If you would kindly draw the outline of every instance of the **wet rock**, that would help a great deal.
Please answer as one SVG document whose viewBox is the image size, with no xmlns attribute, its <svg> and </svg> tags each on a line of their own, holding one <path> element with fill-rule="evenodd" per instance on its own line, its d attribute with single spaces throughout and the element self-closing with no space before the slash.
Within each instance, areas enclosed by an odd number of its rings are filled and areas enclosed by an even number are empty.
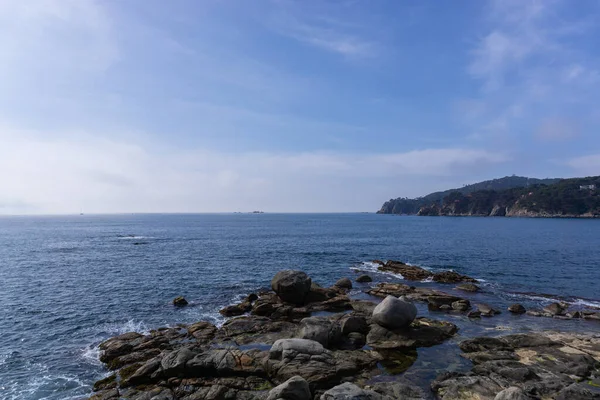
<svg viewBox="0 0 600 400">
<path fill-rule="evenodd" d="M 527 311 L 526 310 L 521 304 L 512 304 L 512 305 L 508 307 L 508 311 L 514 314 L 523 314 Z"/>
<path fill-rule="evenodd" d="M 470 302 L 467 300 L 458 300 L 460 301 L 453 302 L 451 306 L 453 310 L 462 311 L 467 311 L 470 307 Z"/>
<path fill-rule="evenodd" d="M 224 308 L 219 311 L 221 314 L 227 317 L 242 315 L 251 311 L 253 306 L 253 302 L 257 300 L 258 296 L 255 294 L 250 294 L 240 303 L 224 307 Z"/>
<path fill-rule="evenodd" d="M 356 278 L 356 282 L 363 283 L 368 283 L 373 281 L 373 279 L 368 275 L 364 274 L 362 275 L 361 275 Z"/>
<path fill-rule="evenodd" d="M 173 305 L 179 307 L 185 306 L 189 304 L 188 303 L 186 299 L 184 297 L 180 296 L 178 297 L 176 297 L 173 301 Z"/>
<path fill-rule="evenodd" d="M 454 296 L 445 294 L 438 294 L 432 295 L 427 297 L 427 301 L 429 310 L 435 311 L 436 310 L 440 310 L 442 306 L 446 305 L 452 308 L 452 304 L 459 301 L 468 301 L 458 297 Z"/>
<path fill-rule="evenodd" d="M 475 283 L 479 282 L 475 279 L 458 273 L 453 271 L 442 271 L 444 272 L 435 273 L 433 276 L 433 281 L 440 283 L 457 283 L 464 282 Z"/>
<path fill-rule="evenodd" d="M 374 349 L 394 350 L 403 349 L 410 349 L 420 347 L 428 347 L 439 344 L 453 336 L 458 330 L 455 324 L 422 317 L 417 319 L 407 328 L 403 328 L 394 330 L 390 330 L 377 324 L 373 324 L 367 336 L 367 344 Z"/>
<path fill-rule="evenodd" d="M 573 383 L 573 384 L 561 390 L 557 395 L 556 400 L 596 400 L 600 399 L 600 388 L 589 385 Z"/>
<path fill-rule="evenodd" d="M 566 311 L 568 307 L 568 305 L 563 303 L 553 303 L 543 308 L 543 312 L 549 314 L 553 316 L 559 315 L 563 315 Z"/>
<path fill-rule="evenodd" d="M 397 261 L 388 261 L 385 263 L 380 265 L 378 268 L 380 271 L 396 273 L 402 275 L 403 279 L 410 280 L 421 281 L 434 276 L 431 272 L 419 267 L 408 265 L 404 263 Z"/>
<path fill-rule="evenodd" d="M 117 386 L 116 376 L 117 375 L 113 374 L 109 376 L 94 383 L 93 387 L 93 391 L 98 392 L 96 391 L 111 389 L 118 387 Z"/>
<path fill-rule="evenodd" d="M 271 286 L 274 292 L 285 302 L 296 304 L 303 304 L 307 295 L 311 288 L 311 278 L 305 273 L 301 271 L 287 270 L 279 271 L 273 278 L 271 282 Z"/>
<path fill-rule="evenodd" d="M 445 304 L 441 305 L 438 309 L 440 311 L 448 311 L 452 310 L 452 306 L 450 305 Z"/>
<path fill-rule="evenodd" d="M 338 280 L 334 285 L 336 287 L 344 289 L 352 289 L 352 283 L 350 279 L 348 278 L 342 278 Z"/>
<path fill-rule="evenodd" d="M 517 387 L 511 387 L 506 389 L 505 389 L 500 392 L 495 396 L 494 400 L 531 400 L 531 397 L 527 396 L 523 391 L 523 390 Z"/>
<path fill-rule="evenodd" d="M 308 382 L 303 378 L 299 376 L 294 376 L 278 386 L 272 389 L 265 400 L 311 400 L 312 396 Z"/>
<path fill-rule="evenodd" d="M 480 291 L 480 287 L 472 283 L 464 283 L 456 286 L 456 289 L 468 292 L 478 292 Z"/>
<path fill-rule="evenodd" d="M 376 392 L 369 390 L 362 389 L 354 384 L 347 382 L 340 385 L 334 387 L 325 392 L 320 398 L 322 400 L 383 400 L 383 396 Z"/>
<path fill-rule="evenodd" d="M 366 343 L 366 335 L 358 332 L 352 332 L 341 338 L 341 342 L 338 348 L 345 350 L 354 350 L 363 348 Z"/>
<path fill-rule="evenodd" d="M 417 314 L 417 310 L 414 304 L 404 301 L 392 296 L 388 296 L 378 305 L 375 308 L 372 315 L 372 321 L 383 327 L 391 329 L 396 329 L 409 326 L 414 320 Z"/>
<path fill-rule="evenodd" d="M 481 303 L 476 305 L 482 316 L 490 317 L 501 313 L 497 310 L 486 304 Z"/>
<path fill-rule="evenodd" d="M 477 310 L 472 310 L 474 311 L 470 311 L 467 315 L 468 318 L 473 319 L 481 318 L 481 311 Z"/>
<path fill-rule="evenodd" d="M 328 348 L 335 346 L 340 341 L 342 333 L 340 325 L 332 321 L 325 317 L 309 317 L 301 320 L 297 337 L 303 339 L 313 340 Z"/>
<path fill-rule="evenodd" d="M 116 400 L 120 398 L 120 394 L 118 390 L 119 389 L 114 388 L 102 391 L 93 395 L 88 399 L 90 400 Z"/>
<path fill-rule="evenodd" d="M 350 304 L 355 313 L 362 315 L 369 316 L 370 319 L 371 314 L 372 316 L 373 311 L 377 305 L 377 304 L 371 301 L 365 300 L 352 300 Z"/>
</svg>

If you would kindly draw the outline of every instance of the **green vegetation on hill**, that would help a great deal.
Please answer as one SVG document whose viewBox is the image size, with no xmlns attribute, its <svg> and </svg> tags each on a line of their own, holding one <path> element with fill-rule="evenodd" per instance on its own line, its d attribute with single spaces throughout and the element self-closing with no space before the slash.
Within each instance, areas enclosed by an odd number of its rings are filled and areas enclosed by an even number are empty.
<svg viewBox="0 0 600 400">
<path fill-rule="evenodd" d="M 460 189 L 434 193 L 422 198 L 414 199 L 399 199 L 391 200 L 385 203 L 379 213 L 394 214 L 441 215 L 514 216 L 600 216 L 600 177 L 542 180 L 519 177 L 507 177 L 500 179 L 470 185 Z M 595 185 L 595 189 L 585 188 L 590 185 Z"/>
</svg>

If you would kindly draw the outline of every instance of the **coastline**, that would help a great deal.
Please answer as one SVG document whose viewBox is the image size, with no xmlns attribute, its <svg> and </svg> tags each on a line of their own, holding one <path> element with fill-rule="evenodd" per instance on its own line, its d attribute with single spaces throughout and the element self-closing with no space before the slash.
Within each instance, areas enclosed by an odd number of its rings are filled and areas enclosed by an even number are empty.
<svg viewBox="0 0 600 400">
<path fill-rule="evenodd" d="M 147 335 L 128 333 L 103 342 L 101 359 L 114 374 L 96 383 L 93 400 L 120 398 L 143 399 L 152 397 L 169 399 L 226 398 L 268 399 L 294 385 L 308 388 L 307 399 L 362 398 L 385 399 L 399 398 L 492 399 L 503 390 L 516 386 L 527 396 L 581 396 L 594 395 L 600 372 L 600 334 L 596 333 L 576 332 L 557 333 L 561 319 L 579 320 L 587 324 L 600 324 L 600 312 L 594 310 L 582 311 L 557 302 L 539 310 L 512 309 L 516 316 L 534 321 L 541 317 L 551 317 L 557 329 L 507 335 L 506 329 L 496 329 L 493 336 L 503 336 L 496 339 L 474 335 L 456 325 L 459 320 L 474 324 L 481 319 L 492 321 L 500 313 L 512 313 L 472 301 L 480 288 L 476 279 L 450 271 L 434 272 L 400 262 L 374 260 L 380 272 L 396 274 L 414 282 L 430 279 L 449 288 L 451 292 L 387 281 L 371 283 L 373 271 L 357 271 L 362 275 L 341 279 L 330 288 L 322 288 L 300 271 L 284 271 L 277 274 L 271 283 L 272 289 L 249 295 L 239 303 L 225 307 L 220 311 L 228 320 L 220 327 L 204 322 L 154 330 Z M 426 349 L 449 351 L 450 344 L 460 347 L 457 358 L 431 369 L 427 385 L 412 383 L 408 372 Z M 389 302 L 388 298 L 401 298 L 418 306 L 418 315 L 408 325 L 391 327 L 379 322 L 377 314 L 378 301 Z M 576 380 L 560 371 L 568 365 L 581 371 Z M 459 367 L 449 374 L 439 374 L 434 371 L 445 370 L 458 361 Z M 277 277 L 282 273 L 290 278 L 290 284 L 277 284 Z M 551 367 L 540 361 L 546 356 L 558 361 Z M 560 375 L 560 385 L 551 382 L 546 374 Z M 506 373 L 501 381 L 494 377 L 500 368 Z M 356 397 L 334 397 L 340 391 Z M 541 355 L 532 360 L 531 351 Z M 423 317 L 424 305 L 430 314 Z M 466 389 L 472 397 L 463 397 Z M 529 351 L 527 360 L 520 356 Z M 560 348 L 572 349 L 561 353 Z"/>
</svg>

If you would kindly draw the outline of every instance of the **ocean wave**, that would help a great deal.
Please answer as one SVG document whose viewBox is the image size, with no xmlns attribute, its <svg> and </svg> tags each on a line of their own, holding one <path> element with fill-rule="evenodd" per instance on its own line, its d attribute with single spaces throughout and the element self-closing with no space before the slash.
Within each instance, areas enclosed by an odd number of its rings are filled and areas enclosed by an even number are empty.
<svg viewBox="0 0 600 400">
<path fill-rule="evenodd" d="M 118 239 L 127 240 L 132 240 L 147 239 L 151 239 L 156 238 L 151 236 L 133 235 L 118 235 L 117 237 Z"/>
<path fill-rule="evenodd" d="M 380 265 L 377 263 L 366 261 L 361 263 L 357 266 L 351 267 L 352 270 L 366 272 L 370 272 L 385 275 L 391 276 L 400 279 L 405 279 L 401 274 L 387 271 L 382 271 L 378 269 Z"/>
<path fill-rule="evenodd" d="M 512 293 L 504 293 L 508 296 L 512 298 L 519 298 L 526 299 L 538 302 L 544 304 L 548 304 L 558 302 L 560 302 L 575 306 L 578 306 L 583 308 L 587 307 L 591 308 L 600 309 L 600 301 L 592 299 L 588 299 L 575 297 L 565 297 L 556 295 L 537 293 Z"/>
</svg>

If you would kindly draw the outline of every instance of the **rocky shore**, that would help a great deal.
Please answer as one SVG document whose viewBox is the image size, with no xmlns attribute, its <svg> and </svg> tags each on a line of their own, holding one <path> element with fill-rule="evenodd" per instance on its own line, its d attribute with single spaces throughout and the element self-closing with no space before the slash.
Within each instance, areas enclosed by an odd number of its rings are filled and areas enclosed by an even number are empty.
<svg viewBox="0 0 600 400">
<path fill-rule="evenodd" d="M 392 378 L 401 376 L 417 359 L 421 348 L 437 346 L 455 337 L 459 328 L 445 317 L 458 315 L 472 319 L 497 315 L 501 311 L 484 304 L 472 304 L 468 298 L 438 290 L 388 282 L 371 284 L 371 276 L 364 274 L 357 276 L 356 283 L 344 277 L 330 287 L 321 287 L 302 271 L 285 270 L 276 274 L 271 282 L 271 290 L 249 294 L 242 302 L 222 309 L 220 313 L 229 318 L 220 328 L 206 321 L 155 330 L 146 335 L 133 332 L 114 337 L 100 344 L 101 360 L 110 372 L 107 377 L 95 383 L 91 400 L 133 399 L 137 400 L 260 399 L 272 400 L 403 399 L 411 400 L 437 398 L 446 400 L 570 399 L 600 399 L 600 335 L 577 333 L 542 332 L 491 337 L 474 337 L 459 342 L 461 356 L 471 364 L 470 371 L 442 373 L 426 388 Z M 395 261 L 376 261 L 380 271 L 401 274 L 405 280 L 430 280 L 455 287 L 458 291 L 471 294 L 479 291 L 478 280 L 450 271 L 436 273 Z M 563 304 L 556 303 L 541 310 L 526 310 L 517 303 L 506 312 L 564 319 L 600 320 L 600 313 L 593 311 L 571 311 Z M 420 316 L 415 303 L 425 305 L 437 318 Z M 349 295 L 354 286 L 360 287 L 365 298 Z M 173 306 L 186 307 L 186 299 L 177 298 Z"/>
</svg>

